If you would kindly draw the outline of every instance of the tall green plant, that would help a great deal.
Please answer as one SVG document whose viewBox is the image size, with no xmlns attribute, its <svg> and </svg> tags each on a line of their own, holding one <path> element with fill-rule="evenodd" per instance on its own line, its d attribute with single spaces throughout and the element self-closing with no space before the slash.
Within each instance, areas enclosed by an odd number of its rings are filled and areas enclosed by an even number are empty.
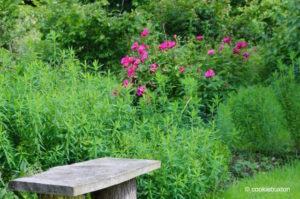
<svg viewBox="0 0 300 199">
<path fill-rule="evenodd" d="M 272 154 L 281 154 L 290 151 L 293 143 L 291 139 L 289 129 L 288 131 L 287 123 L 284 112 L 281 106 L 271 88 L 266 88 L 259 86 L 241 89 L 240 89 L 237 94 L 233 94 L 228 98 L 226 103 L 221 105 L 218 110 L 217 122 L 220 135 L 224 138 L 222 139 L 235 150 L 242 151 L 260 152 Z"/>
<path fill-rule="evenodd" d="M 295 76 L 294 67 L 286 68 L 286 66 L 279 62 L 279 72 L 275 72 L 273 76 L 273 80 L 272 87 L 275 93 L 278 100 L 283 108 L 287 120 L 288 126 L 296 145 L 297 150 L 300 151 L 300 100 L 299 102 L 300 96 L 300 86 L 295 80 Z M 300 59 L 298 61 L 300 64 Z"/>
<path fill-rule="evenodd" d="M 4 47 L 8 49 L 11 49 L 11 41 L 13 38 L 13 34 L 15 26 L 17 22 L 17 19 L 19 15 L 19 9 L 18 5 L 20 2 L 20 0 L 0 0 L 0 47 Z"/>
</svg>

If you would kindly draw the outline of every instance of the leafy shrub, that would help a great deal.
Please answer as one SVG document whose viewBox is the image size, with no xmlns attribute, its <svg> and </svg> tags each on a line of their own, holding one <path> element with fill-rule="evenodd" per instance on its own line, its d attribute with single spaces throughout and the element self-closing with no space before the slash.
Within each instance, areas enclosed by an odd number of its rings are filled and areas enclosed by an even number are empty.
<svg viewBox="0 0 300 199">
<path fill-rule="evenodd" d="M 159 44 L 159 34 L 150 32 L 146 28 L 131 46 L 132 53 L 122 58 L 121 62 L 123 69 L 119 76 L 123 79 L 123 87 L 129 87 L 129 91 L 134 95 L 140 96 L 148 92 L 152 92 L 157 96 L 166 94 L 169 100 L 175 100 L 186 95 L 195 97 L 201 100 L 202 107 L 207 107 L 212 103 L 212 99 L 216 97 L 223 98 L 230 91 L 235 90 L 244 84 L 244 86 L 260 82 L 263 78 L 262 74 L 265 69 L 260 63 L 264 62 L 256 48 L 250 48 L 246 42 L 240 41 L 234 45 L 230 37 L 223 39 L 223 43 L 216 45 L 209 44 L 203 36 L 199 36 L 192 38 L 186 43 L 182 42 L 181 37 L 175 36 L 171 39 Z M 207 114 L 208 110 L 202 109 L 203 115 Z"/>
<path fill-rule="evenodd" d="M 151 16 L 150 18 L 158 31 L 162 32 L 164 28 L 166 32 L 169 35 L 177 34 L 183 36 L 193 34 L 204 34 L 208 37 L 215 37 L 213 38 L 223 36 L 219 34 L 222 32 L 225 20 L 230 10 L 228 3 L 217 1 L 210 2 L 193 0 L 188 1 L 184 0 L 161 0 L 159 1 L 153 1 L 141 7 Z"/>
<path fill-rule="evenodd" d="M 107 6 L 107 1 L 98 1 L 94 3 L 84 5 L 75 2 L 69 3 L 65 1 L 59 1 L 59 3 L 51 2 L 41 7 L 43 14 L 41 20 L 41 30 L 44 40 L 54 29 L 57 36 L 57 43 L 63 48 L 72 47 L 78 57 L 82 60 L 86 60 L 90 61 L 97 60 L 102 64 L 105 64 L 106 67 L 110 69 L 112 65 L 116 64 L 116 60 L 119 60 L 126 51 L 126 47 L 129 46 L 130 37 L 129 35 L 134 33 L 137 28 L 133 25 L 138 18 L 132 13 L 107 13 L 104 6 Z"/>
<path fill-rule="evenodd" d="M 227 169 L 228 159 L 228 153 L 226 148 L 215 137 L 214 133 L 208 130 L 201 128 L 188 129 L 180 128 L 177 122 L 172 119 L 173 115 L 161 114 L 156 116 L 157 120 L 164 121 L 168 121 L 170 126 L 156 124 L 161 123 L 155 121 L 154 117 L 149 121 L 153 124 L 146 124 L 141 127 L 134 127 L 132 132 L 127 131 L 124 135 L 124 142 L 128 144 L 123 149 L 134 157 L 154 159 L 158 159 L 162 160 L 162 168 L 153 176 L 146 176 L 138 180 L 140 185 L 139 194 L 141 198 L 148 198 L 152 197 L 156 198 L 204 198 L 218 191 L 228 179 Z M 149 127 L 155 124 L 157 125 L 155 128 Z M 151 134 L 146 129 L 151 129 Z"/>
<path fill-rule="evenodd" d="M 126 89 L 119 85 L 118 81 L 109 74 L 105 77 L 96 72 L 90 73 L 83 71 L 78 61 L 72 56 L 65 57 L 56 68 L 37 59 L 30 61 L 21 59 L 14 60 L 8 52 L 4 51 L 0 54 L 0 124 L 1 128 L 0 161 L 4 164 L 0 171 L 5 182 L 11 179 L 46 169 L 53 166 L 67 164 L 105 156 L 135 158 L 150 158 L 162 160 L 162 168 L 153 174 L 145 176 L 139 179 L 138 184 L 139 193 L 141 197 L 149 198 L 204 197 L 217 191 L 228 178 L 227 165 L 229 158 L 229 153 L 226 146 L 222 145 L 216 136 L 214 129 L 206 129 L 202 124 L 201 118 L 196 115 L 197 107 L 191 99 L 188 104 L 186 99 L 169 102 L 164 94 L 157 99 L 153 96 L 143 97 L 137 102 L 139 106 L 132 106 L 135 99 Z"/>
<path fill-rule="evenodd" d="M 20 0 L 0 0 L 0 47 L 11 48 L 10 43 L 11 45 L 11 41 L 13 38 L 13 33 L 19 14 L 19 10 L 18 5 L 20 2 Z"/>
<path fill-rule="evenodd" d="M 277 98 L 284 110 L 288 125 L 288 127 L 291 133 L 292 137 L 295 142 L 297 150 L 300 151 L 300 100 L 299 102 L 300 96 L 300 85 L 295 82 L 294 67 L 287 69 L 284 65 L 280 64 L 280 71 L 275 73 L 273 77 L 272 87 L 275 93 Z"/>
<path fill-rule="evenodd" d="M 235 150 L 258 152 L 277 154 L 283 153 L 289 151 L 292 143 L 290 137 L 290 133 L 288 130 L 287 123 L 284 112 L 281 106 L 271 88 L 266 88 L 259 86 L 239 90 L 237 94 L 230 96 L 225 104 L 220 105 L 218 110 L 217 123 L 220 135 L 222 136 L 225 142 Z"/>
<path fill-rule="evenodd" d="M 231 34 L 235 35 L 239 38 L 247 38 L 247 40 L 258 43 L 263 40 L 266 40 L 272 37 L 273 31 L 274 26 L 276 26 L 278 22 L 278 14 L 285 11 L 282 0 L 266 1 L 260 1 L 254 0 L 256 1 L 231 1 L 232 8 L 230 13 L 230 17 L 227 19 L 226 24 Z"/>
<path fill-rule="evenodd" d="M 299 25 L 300 21 L 300 1 L 285 1 L 282 5 L 284 11 L 280 13 L 277 20 L 277 24 L 273 28 L 273 37 L 269 39 L 270 47 L 270 53 L 267 57 L 270 64 L 271 65 L 277 66 L 277 60 L 279 59 L 283 61 L 287 65 L 292 64 L 293 60 L 300 56 L 300 48 L 299 50 L 300 43 L 298 38 L 300 37 L 300 29 Z M 297 61 L 295 67 L 296 74 L 295 74 L 298 81 L 300 80 L 300 66 Z"/>
</svg>

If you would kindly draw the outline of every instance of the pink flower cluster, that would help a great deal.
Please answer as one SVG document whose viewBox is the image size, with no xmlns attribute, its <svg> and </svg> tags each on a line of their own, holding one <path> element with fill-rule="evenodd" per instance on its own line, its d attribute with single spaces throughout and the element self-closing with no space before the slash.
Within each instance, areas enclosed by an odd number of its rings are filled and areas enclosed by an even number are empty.
<svg viewBox="0 0 300 199">
<path fill-rule="evenodd" d="M 139 96 L 143 96 L 141 95 L 145 94 L 146 90 L 146 87 L 145 86 L 142 86 L 138 87 L 138 88 L 136 92 L 136 94 Z"/>
<path fill-rule="evenodd" d="M 233 47 L 233 53 L 240 55 L 241 54 L 240 49 L 245 48 L 247 48 L 247 43 L 245 42 L 238 42 L 235 47 L 234 49 Z"/>
<path fill-rule="evenodd" d="M 150 70 L 152 73 L 155 73 L 158 67 L 159 66 L 155 63 L 153 63 L 152 65 L 151 63 Z"/>
<path fill-rule="evenodd" d="M 196 36 L 196 39 L 199 41 L 203 40 L 203 35 L 198 35 L 200 36 Z"/>
<path fill-rule="evenodd" d="M 234 54 L 241 55 L 241 51 L 240 50 L 244 48 L 248 48 L 246 47 L 248 46 L 246 42 L 242 41 L 241 42 L 237 42 L 235 46 L 232 50 Z M 223 43 L 226 43 L 230 45 L 231 43 L 231 37 L 224 37 L 222 40 Z M 244 52 L 243 54 L 243 58 L 244 62 L 250 55 L 249 52 Z M 224 46 L 222 44 L 219 48 L 219 52 L 221 52 L 223 50 Z"/>
<path fill-rule="evenodd" d="M 222 39 L 222 42 L 225 43 L 229 44 L 230 46 L 231 42 L 231 37 L 226 37 Z"/>
<path fill-rule="evenodd" d="M 209 50 L 208 50 L 207 54 L 208 56 L 214 54 L 215 52 L 215 50 L 213 49 Z"/>
<path fill-rule="evenodd" d="M 210 69 L 206 71 L 205 76 L 206 78 L 210 78 L 214 76 L 215 76 L 215 72 L 211 69 Z"/>
<path fill-rule="evenodd" d="M 247 43 L 245 42 L 238 42 L 236 45 L 237 50 L 238 49 L 247 48 Z"/>
<path fill-rule="evenodd" d="M 142 77 L 141 74 L 137 75 L 137 69 L 140 64 L 146 65 L 145 61 L 148 59 L 148 54 L 147 50 L 150 48 L 146 44 L 142 43 L 134 42 L 131 47 L 131 50 L 136 52 L 135 55 L 123 57 L 121 60 L 121 64 L 123 65 L 124 69 L 127 73 L 128 78 L 123 81 L 122 86 L 126 88 L 129 86 L 133 87 L 135 82 L 140 84 L 140 81 L 137 81 L 136 77 Z M 245 41 L 241 41 L 236 43 L 232 48 L 233 53 L 238 55 L 242 55 L 244 61 L 250 56 L 250 52 L 245 52 L 248 45 Z M 215 54 L 217 50 L 220 54 L 225 48 L 231 48 L 231 37 L 224 37 L 220 46 L 216 49 L 211 49 L 207 51 L 207 56 L 211 56 Z M 169 41 L 167 40 L 163 42 L 158 46 L 159 51 L 163 51 L 171 49 L 176 46 L 176 41 Z M 141 96 L 145 94 L 148 86 L 154 86 L 151 82 L 146 85 L 136 86 L 137 90 L 136 91 L 136 96 Z M 152 62 L 150 66 L 147 70 L 151 73 L 156 73 L 159 68 L 158 64 Z M 208 69 L 205 73 L 204 77 L 209 79 L 216 75 L 214 69 Z M 140 34 L 141 37 L 145 37 L 149 34 L 149 30 L 145 28 Z M 177 71 L 185 74 L 186 70 L 185 66 L 181 66 Z M 195 40 L 202 41 L 204 37 L 203 35 L 198 35 Z M 165 67 L 164 69 L 163 65 L 161 69 L 162 73 L 166 72 Z M 177 58 L 176 53 L 174 57 L 175 61 Z M 176 34 L 172 37 L 176 40 Z M 144 67 L 140 70 L 144 71 Z"/>
<path fill-rule="evenodd" d="M 150 30 L 146 29 L 142 31 L 140 35 L 142 37 L 146 37 L 148 35 L 149 31 Z"/>
<path fill-rule="evenodd" d="M 224 45 L 220 45 L 219 49 L 217 50 L 220 52 L 224 49 Z"/>
<path fill-rule="evenodd" d="M 158 48 L 159 48 L 160 52 L 161 51 L 165 50 L 170 49 L 176 46 L 176 45 L 175 41 L 166 41 L 162 43 L 161 43 Z"/>
<path fill-rule="evenodd" d="M 129 65 L 134 63 L 136 59 L 133 55 L 133 57 L 125 56 L 127 57 L 123 57 L 121 60 L 121 64 L 125 67 L 123 68 L 127 68 Z"/>
</svg>

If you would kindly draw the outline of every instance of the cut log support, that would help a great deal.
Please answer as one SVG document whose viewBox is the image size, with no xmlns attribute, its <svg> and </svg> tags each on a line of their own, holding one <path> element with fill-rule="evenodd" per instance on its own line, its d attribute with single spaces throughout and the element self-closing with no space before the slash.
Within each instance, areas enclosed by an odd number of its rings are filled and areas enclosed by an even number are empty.
<svg viewBox="0 0 300 199">
<path fill-rule="evenodd" d="M 114 186 L 101 190 L 91 193 L 91 198 L 94 199 L 135 199 L 137 198 L 136 185 L 136 180 L 135 178 L 130 180 Z"/>
<path fill-rule="evenodd" d="M 38 194 L 38 198 L 41 199 L 84 199 L 86 198 L 85 195 L 77 196 L 60 196 L 52 195 L 42 194 Z"/>
</svg>

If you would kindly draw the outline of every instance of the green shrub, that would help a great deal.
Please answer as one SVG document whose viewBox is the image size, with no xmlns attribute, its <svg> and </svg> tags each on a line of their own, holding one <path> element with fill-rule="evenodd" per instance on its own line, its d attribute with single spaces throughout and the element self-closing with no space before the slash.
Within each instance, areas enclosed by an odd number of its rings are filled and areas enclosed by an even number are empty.
<svg viewBox="0 0 300 199">
<path fill-rule="evenodd" d="M 222 187 L 229 177 L 227 172 L 228 158 L 228 152 L 226 147 L 216 139 L 214 133 L 208 130 L 201 128 L 187 129 L 179 127 L 181 125 L 172 119 L 173 115 L 162 114 L 145 121 L 138 124 L 144 124 L 141 126 L 134 126 L 133 131 L 124 133 L 123 150 L 126 151 L 134 157 L 162 160 L 162 168 L 153 175 L 144 177 L 139 179 L 139 194 L 140 198 L 204 198 L 215 193 Z M 169 128 L 166 126 L 155 120 L 168 121 Z"/>
<path fill-rule="evenodd" d="M 18 5 L 20 2 L 20 0 L 0 0 L 0 48 L 3 47 L 8 48 L 6 49 L 11 49 L 11 42 L 13 38 L 13 34 L 15 26 L 16 25 L 19 14 L 19 9 Z"/>
<path fill-rule="evenodd" d="M 300 85 L 296 83 L 295 78 L 294 72 L 294 68 L 292 67 L 288 69 L 283 65 L 281 64 L 281 68 L 279 72 L 274 73 L 272 85 L 272 87 L 275 93 L 277 98 L 284 110 L 288 125 L 288 127 L 291 133 L 292 137 L 295 142 L 297 150 L 299 151 L 300 149 L 300 93 Z"/>
<path fill-rule="evenodd" d="M 72 47 L 78 57 L 82 60 L 87 60 L 90 62 L 94 60 L 99 60 L 100 63 L 105 65 L 107 69 L 111 69 L 111 66 L 117 64 L 122 56 L 126 52 L 131 40 L 130 35 L 136 32 L 136 26 L 134 26 L 135 21 L 138 20 L 134 13 L 110 13 L 106 11 L 107 1 L 96 1 L 98 2 L 83 5 L 79 3 L 74 2 L 71 0 L 71 3 L 67 1 L 61 1 L 55 2 L 50 1 L 44 6 L 40 7 L 42 14 L 40 22 L 41 22 L 41 27 L 40 29 L 44 39 L 53 31 L 55 31 L 57 38 L 57 43 L 60 47 L 65 48 Z"/>
<path fill-rule="evenodd" d="M 193 0 L 185 1 L 187 0 L 162 0 L 158 1 L 152 1 L 144 6 L 141 6 L 146 13 L 150 14 L 150 18 L 157 30 L 161 32 L 165 29 L 165 32 L 169 35 L 177 34 L 183 36 L 194 34 L 204 34 L 207 38 L 212 37 L 214 38 L 224 36 L 223 33 L 224 28 L 225 20 L 229 13 L 230 9 L 229 5 L 225 2 L 215 1 L 210 2 Z"/>
<path fill-rule="evenodd" d="M 278 21 L 278 14 L 285 11 L 283 4 L 284 0 L 280 0 L 264 1 L 255 0 L 253 1 L 231 1 L 231 6 L 232 6 L 229 19 L 228 17 L 226 23 L 227 28 L 231 33 L 239 38 L 246 38 L 250 41 L 255 43 L 259 43 L 260 41 L 268 39 L 272 36 L 273 32 L 273 28 L 277 25 Z"/>
<path fill-rule="evenodd" d="M 134 37 L 135 41 L 132 45 L 132 52 L 121 59 L 120 67 L 122 71 L 119 76 L 122 82 L 124 87 L 129 87 L 129 92 L 138 97 L 139 97 L 138 90 L 145 87 L 145 93 L 151 93 L 156 96 L 167 95 L 168 99 L 172 101 L 184 96 L 201 99 L 201 112 L 203 119 L 207 119 L 209 113 L 208 107 L 212 104 L 213 98 L 217 97 L 223 99 L 231 90 L 236 90 L 241 86 L 247 86 L 264 81 L 264 74 L 266 69 L 263 64 L 263 59 L 260 55 L 260 51 L 254 47 L 252 47 L 244 41 L 233 41 L 233 39 L 226 43 L 221 41 L 217 41 L 213 44 L 205 38 L 198 39 L 194 36 L 190 38 L 185 42 L 182 37 L 178 36 L 164 40 L 160 40 L 160 35 L 150 29 L 148 35 L 143 37 L 139 35 Z M 206 75 L 210 70 L 213 74 L 210 76 Z M 241 43 L 245 46 L 237 48 Z"/>
<path fill-rule="evenodd" d="M 287 126 L 287 123 L 284 112 L 281 106 L 271 88 L 266 88 L 259 86 L 239 90 L 237 94 L 232 95 L 228 98 L 226 103 L 221 105 L 218 110 L 217 122 L 219 133 L 223 138 L 225 142 L 235 150 L 267 153 L 276 154 L 287 152 L 291 149 L 291 144 L 290 133 Z"/>
<path fill-rule="evenodd" d="M 140 178 L 138 182 L 139 195 L 144 198 L 179 198 L 204 197 L 217 192 L 228 178 L 227 165 L 229 158 L 229 152 L 226 146 L 222 145 L 216 136 L 214 129 L 204 128 L 201 118 L 197 115 L 197 101 L 191 100 L 187 103 L 186 99 L 169 102 L 164 94 L 158 98 L 152 95 L 144 96 L 137 103 L 128 90 L 119 85 L 118 81 L 109 74 L 105 77 L 96 72 L 89 73 L 81 69 L 80 63 L 71 56 L 65 57 L 56 68 L 37 59 L 31 61 L 24 59 L 16 60 L 4 50 L 0 55 L 0 147 L 0 160 L 4 165 L 0 171 L 5 183 L 14 178 L 30 174 L 53 166 L 67 164 L 105 156 L 133 158 L 145 158 L 158 159 L 162 161 L 162 168 L 154 173 Z M 12 194 L 5 191 L 1 193 Z"/>
<path fill-rule="evenodd" d="M 300 29 L 299 25 L 300 21 L 300 2 L 295 0 L 291 1 L 283 1 L 282 5 L 283 11 L 277 13 L 277 22 L 273 29 L 273 37 L 269 39 L 270 53 L 266 58 L 268 59 L 269 65 L 277 66 L 277 60 L 280 59 L 286 64 L 288 65 L 292 64 L 293 59 L 300 57 L 300 48 L 299 50 L 300 43 L 299 39 L 300 35 Z M 296 63 L 295 68 L 297 72 L 296 75 L 298 76 L 297 79 L 300 80 L 300 67 L 299 63 Z"/>
</svg>

